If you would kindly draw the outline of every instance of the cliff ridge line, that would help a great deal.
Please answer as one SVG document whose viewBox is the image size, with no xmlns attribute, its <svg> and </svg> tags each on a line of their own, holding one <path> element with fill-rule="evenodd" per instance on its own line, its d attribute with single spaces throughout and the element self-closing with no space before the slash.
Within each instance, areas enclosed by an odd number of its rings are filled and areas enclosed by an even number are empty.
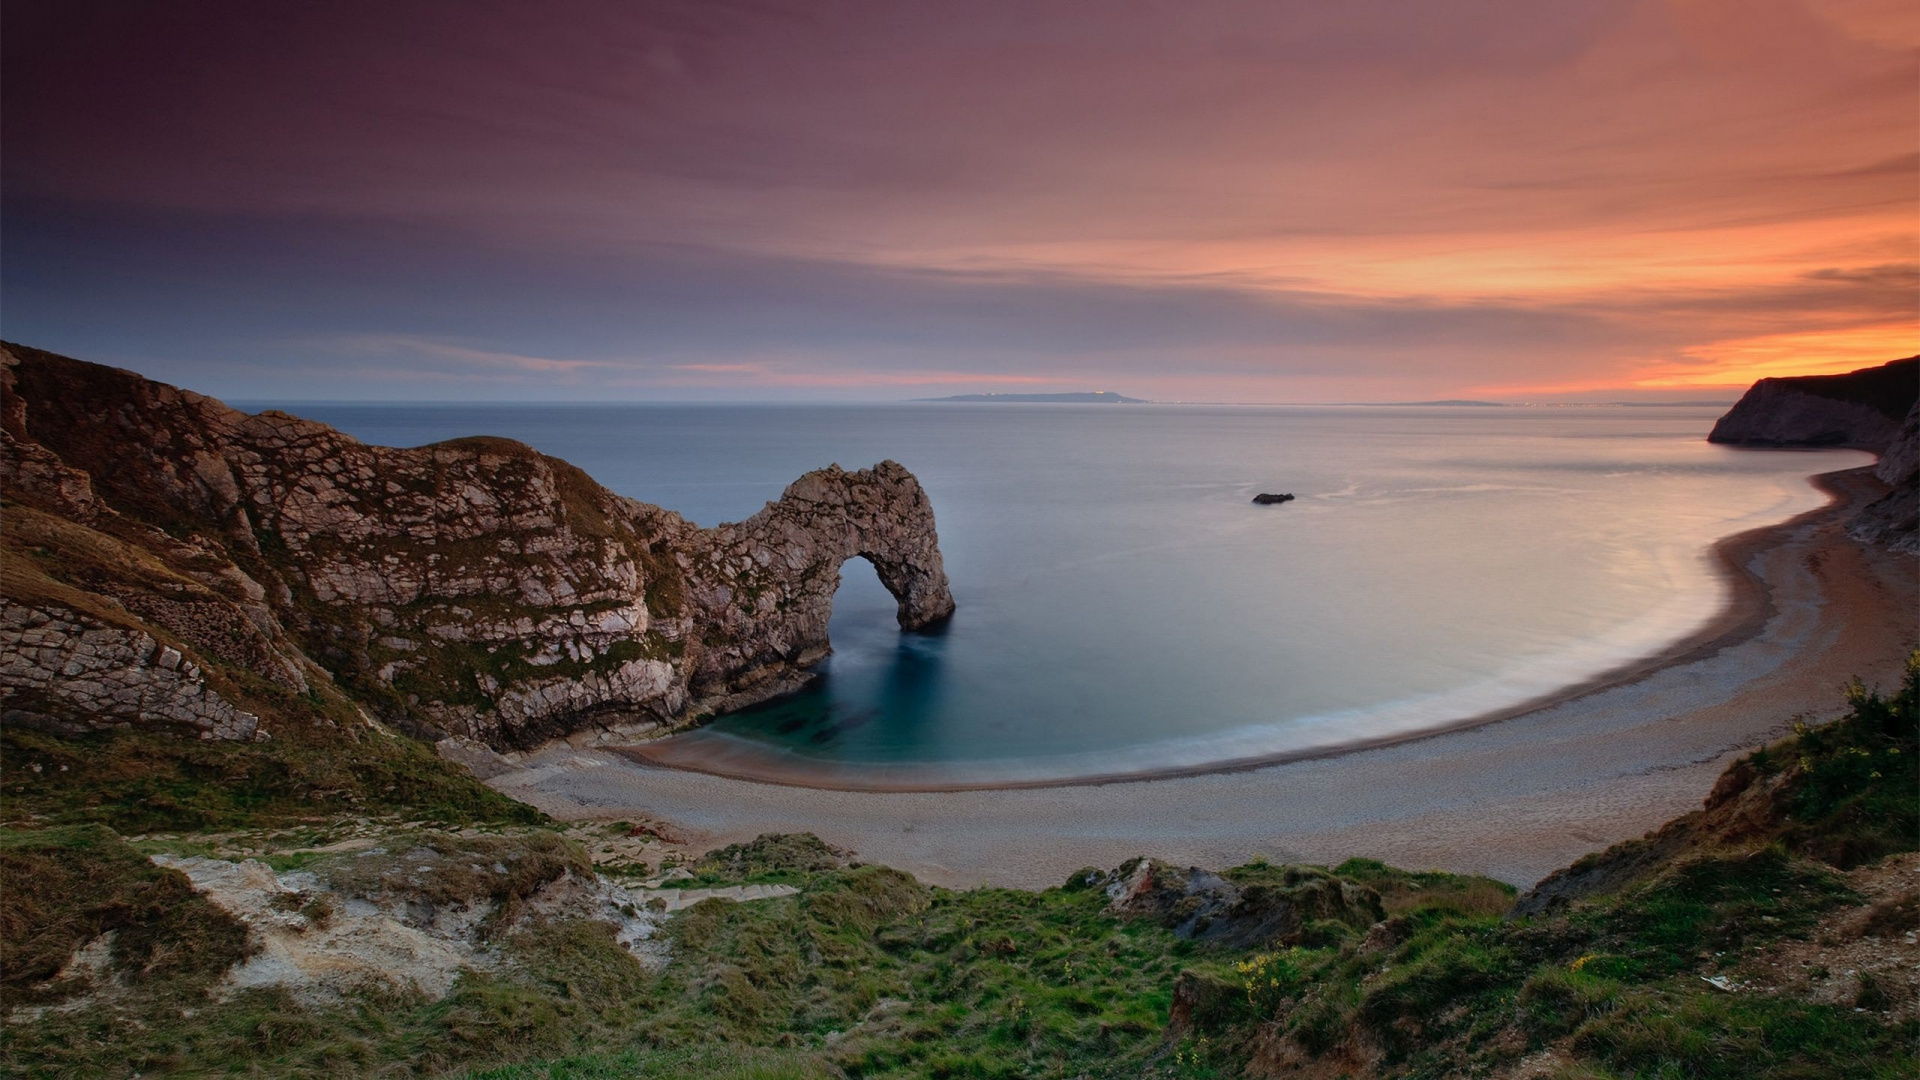
<svg viewBox="0 0 1920 1080">
<path fill-rule="evenodd" d="M 206 737 L 258 737 L 249 720 L 288 695 L 344 696 L 353 706 L 425 738 L 457 737 L 509 752 L 559 739 L 645 737 L 797 687 L 829 649 L 827 622 L 844 560 L 866 557 L 898 602 L 898 623 L 910 631 L 938 623 L 954 610 L 929 499 L 914 475 L 892 460 L 853 472 L 834 466 L 804 475 L 748 520 L 702 530 L 671 511 L 610 493 L 576 467 L 506 438 L 467 438 L 411 449 L 370 446 L 325 425 L 273 411 L 254 414 L 131 373 L 10 344 L 0 349 L 0 481 L 6 501 L 6 569 L 0 595 L 17 613 L 0 622 L 0 708 L 9 722 L 73 729 L 157 722 L 168 713 L 128 700 L 104 712 L 99 697 L 163 694 L 190 662 Z M 65 672 L 110 637 L 120 670 L 82 701 Z M 139 673 L 177 653 L 166 679 Z"/>
<path fill-rule="evenodd" d="M 1858 512 L 1848 527 L 1854 538 L 1920 555 L 1920 355 L 1844 374 L 1761 379 L 1714 425 L 1709 442 L 1770 448 L 1829 447 L 1865 449 L 1881 455 L 1872 472 L 1890 488 L 1886 494 Z"/>
<path fill-rule="evenodd" d="M 1764 378 L 1756 382 L 1715 425 L 1708 437 L 1709 442 L 1766 447 L 1842 447 L 1882 452 L 1895 440 L 1903 420 L 1920 396 L 1920 355 L 1837 375 Z"/>
</svg>

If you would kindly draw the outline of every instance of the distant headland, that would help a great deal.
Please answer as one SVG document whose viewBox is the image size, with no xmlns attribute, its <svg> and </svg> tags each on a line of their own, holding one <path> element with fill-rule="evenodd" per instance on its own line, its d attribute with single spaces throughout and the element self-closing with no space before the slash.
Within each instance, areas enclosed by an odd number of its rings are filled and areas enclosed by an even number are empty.
<svg viewBox="0 0 1920 1080">
<path fill-rule="evenodd" d="M 966 394 L 935 398 L 910 399 L 921 402 L 1058 403 L 1088 403 L 1143 404 L 1146 400 L 1127 397 L 1113 392 L 1096 391 L 1091 392 L 1043 393 L 996 393 Z"/>
<path fill-rule="evenodd" d="M 1480 400 L 1462 399 L 1439 399 L 1437 400 L 1412 401 L 1370 402 L 1355 403 L 1362 405 L 1378 407 L 1438 407 L 1442 406 L 1459 407 L 1506 407 L 1505 403 Z"/>
</svg>

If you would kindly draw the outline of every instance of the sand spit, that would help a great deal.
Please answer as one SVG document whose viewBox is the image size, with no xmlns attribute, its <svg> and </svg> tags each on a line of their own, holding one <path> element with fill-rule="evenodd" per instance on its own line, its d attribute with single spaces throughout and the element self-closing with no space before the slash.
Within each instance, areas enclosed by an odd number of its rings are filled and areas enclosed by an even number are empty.
<svg viewBox="0 0 1920 1080">
<path fill-rule="evenodd" d="M 1920 587 L 1913 558 L 1847 538 L 1845 521 L 1882 490 L 1863 468 L 1817 478 L 1836 500 L 1822 509 L 1720 545 L 1736 587 L 1729 607 L 1710 629 L 1647 661 L 1509 715 L 1471 718 L 1452 731 L 1331 755 L 1196 774 L 1016 789 L 860 793 L 784 786 L 644 764 L 612 751 L 556 748 L 531 756 L 488 782 L 564 821 L 648 816 L 673 821 L 698 845 L 721 846 L 771 831 L 805 831 L 941 885 L 1047 886 L 1086 865 L 1114 865 L 1143 853 L 1181 864 L 1230 865 L 1260 854 L 1276 860 L 1328 862 L 1364 855 L 1404 866 L 1486 874 L 1524 886 L 1589 851 L 1642 833 L 1697 805 L 1731 757 L 1786 732 L 1795 716 L 1832 717 L 1843 708 L 1840 688 L 1850 676 L 1891 687 L 1919 633 Z"/>
</svg>

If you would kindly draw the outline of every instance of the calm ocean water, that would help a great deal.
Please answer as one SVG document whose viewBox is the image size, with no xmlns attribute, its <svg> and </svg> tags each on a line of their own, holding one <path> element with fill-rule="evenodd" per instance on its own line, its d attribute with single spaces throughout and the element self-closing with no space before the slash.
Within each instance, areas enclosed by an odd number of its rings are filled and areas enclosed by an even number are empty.
<svg viewBox="0 0 1920 1080">
<path fill-rule="evenodd" d="M 408 446 L 474 433 L 510 436 L 579 465 L 616 492 L 675 509 L 705 526 L 750 515 L 803 471 L 835 462 L 852 469 L 891 457 L 913 469 L 931 494 L 959 612 L 942 634 L 901 635 L 890 600 L 865 562 L 849 562 L 830 625 L 835 652 L 809 691 L 678 738 L 711 764 L 879 781 L 1038 779 L 1164 768 L 1320 748 L 1434 727 L 1527 700 L 1652 653 L 1698 629 L 1723 605 L 1724 589 L 1706 551 L 1713 541 L 1820 505 L 1808 475 L 1868 462 L 1866 454 L 1737 451 L 1703 442 L 1717 408 L 1425 408 L 973 405 L 793 406 L 370 406 L 301 404 L 282 406 L 377 443 Z M 1294 492 L 1298 501 L 1269 508 L 1248 503 L 1257 491 Z"/>
</svg>

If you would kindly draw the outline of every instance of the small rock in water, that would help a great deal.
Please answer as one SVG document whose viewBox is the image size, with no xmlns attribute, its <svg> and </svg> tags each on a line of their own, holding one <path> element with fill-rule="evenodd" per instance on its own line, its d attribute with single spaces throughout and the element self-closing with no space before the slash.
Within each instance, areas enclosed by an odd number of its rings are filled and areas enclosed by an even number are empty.
<svg viewBox="0 0 1920 1080">
<path fill-rule="evenodd" d="M 1282 494 L 1262 493 L 1255 496 L 1252 501 L 1254 504 L 1265 505 L 1278 504 L 1293 500 L 1295 496 L 1290 493 Z"/>
</svg>

